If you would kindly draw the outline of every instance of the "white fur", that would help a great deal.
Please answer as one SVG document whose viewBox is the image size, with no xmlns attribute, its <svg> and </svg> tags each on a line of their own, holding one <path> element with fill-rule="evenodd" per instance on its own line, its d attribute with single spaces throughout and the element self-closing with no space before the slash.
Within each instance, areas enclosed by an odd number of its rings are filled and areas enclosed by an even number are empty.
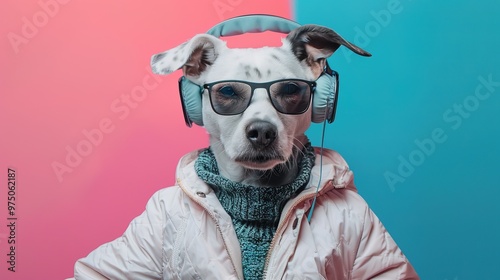
<svg viewBox="0 0 500 280">
<path fill-rule="evenodd" d="M 278 113 L 271 104 L 265 89 L 257 89 L 254 94 L 249 106 L 241 115 L 231 116 L 220 116 L 211 109 L 210 102 L 207 94 L 203 94 L 203 117 L 205 127 L 210 136 L 211 146 L 215 153 L 222 175 L 237 182 L 245 179 L 245 169 L 251 169 L 268 170 L 285 161 L 274 161 L 258 164 L 250 162 L 237 163 L 234 159 L 243 154 L 251 151 L 252 146 L 246 138 L 245 129 L 251 122 L 262 120 L 275 124 L 278 130 L 278 136 L 276 140 L 276 146 L 283 158 L 289 159 L 294 145 L 301 147 L 305 138 L 304 133 L 309 126 L 311 114 L 309 111 L 301 115 L 287 115 Z M 207 74 L 204 83 L 227 79 L 248 80 L 255 82 L 262 82 L 286 78 L 295 78 L 310 79 L 311 73 L 307 73 L 289 49 L 281 48 L 287 55 L 282 63 L 269 64 L 271 54 L 280 53 L 274 48 L 263 48 L 259 49 L 228 49 L 218 57 Z M 249 65 L 251 70 L 258 69 L 263 74 L 260 79 L 253 75 L 252 79 L 246 77 L 244 69 L 239 65 Z M 270 75 L 266 76 L 269 69 Z"/>
<path fill-rule="evenodd" d="M 272 105 L 265 89 L 257 89 L 254 94 L 249 106 L 242 114 L 231 116 L 221 116 L 214 112 L 210 104 L 208 93 L 203 94 L 202 105 L 204 126 L 210 137 L 210 144 L 216 158 L 221 175 L 233 181 L 258 185 L 277 184 L 287 183 L 295 178 L 297 170 L 296 161 L 304 145 L 308 140 L 304 133 L 311 123 L 311 105 L 306 113 L 298 115 L 288 115 L 277 112 Z M 182 67 L 188 79 L 200 85 L 221 80 L 244 80 L 252 82 L 264 82 L 288 78 L 295 78 L 313 81 L 317 78 L 305 61 L 299 61 L 292 51 L 290 42 L 284 39 L 282 47 L 267 47 L 252 49 L 229 49 L 224 42 L 217 38 L 206 34 L 201 34 L 184 44 L 165 53 L 153 63 L 153 71 L 165 74 Z M 237 161 L 239 157 L 255 152 L 254 148 L 246 136 L 245 127 L 256 121 L 265 121 L 274 125 L 277 129 L 277 136 L 272 145 L 273 149 L 281 158 L 264 162 L 246 161 Z M 203 46 L 205 57 L 210 63 L 200 73 L 192 74 L 188 68 L 197 65 L 188 61 L 189 53 L 194 51 L 197 46 Z M 267 180 L 263 176 L 274 176 L 279 176 L 279 179 Z M 285 172 L 278 172 L 273 169 L 286 169 Z M 174 55 L 178 56 L 173 62 Z"/>
</svg>

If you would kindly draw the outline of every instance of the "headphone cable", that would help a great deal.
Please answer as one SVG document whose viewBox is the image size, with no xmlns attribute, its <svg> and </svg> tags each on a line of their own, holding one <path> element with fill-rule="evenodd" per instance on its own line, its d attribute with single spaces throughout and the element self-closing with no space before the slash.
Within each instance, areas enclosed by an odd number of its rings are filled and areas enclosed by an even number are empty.
<svg viewBox="0 0 500 280">
<path fill-rule="evenodd" d="M 326 125 L 329 113 L 328 109 L 330 106 L 331 99 L 327 98 L 327 110 L 325 110 L 325 118 L 323 122 L 321 141 L 320 152 L 320 165 L 318 183 L 316 189 L 314 198 L 307 218 L 309 224 L 310 223 L 314 209 L 315 209 L 317 198 L 321 184 L 322 177 L 323 161 L 323 156 L 324 144 Z M 324 68 L 323 72 L 329 75 L 332 75 L 334 71 L 329 67 L 328 62 L 327 62 Z M 338 87 L 338 83 L 336 83 L 332 85 L 335 87 Z M 338 99 L 337 98 L 337 94 L 334 95 L 334 100 Z M 334 92 L 336 91 L 335 89 Z"/>
<path fill-rule="evenodd" d="M 323 159 L 324 140 L 326 125 L 326 118 L 323 123 L 322 134 L 320 152 L 320 166 L 318 183 L 316 189 L 315 195 L 307 218 L 309 224 L 312 217 L 313 212 L 316 204 L 317 197 L 319 190 L 321 182 L 322 177 Z"/>
</svg>

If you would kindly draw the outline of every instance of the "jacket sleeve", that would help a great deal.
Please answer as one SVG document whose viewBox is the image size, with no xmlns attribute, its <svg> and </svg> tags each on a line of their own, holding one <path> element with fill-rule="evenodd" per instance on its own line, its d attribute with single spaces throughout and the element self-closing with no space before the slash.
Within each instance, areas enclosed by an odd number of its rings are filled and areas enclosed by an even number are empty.
<svg viewBox="0 0 500 280">
<path fill-rule="evenodd" d="M 375 214 L 367 207 L 366 209 L 361 240 L 353 267 L 352 274 L 352 279 L 420 279 L 412 266 L 391 237 Z"/>
<path fill-rule="evenodd" d="M 122 236 L 113 241 L 102 245 L 93 251 L 86 257 L 81 259 L 76 262 L 74 270 L 74 275 L 76 280 L 97 279 L 160 279 L 162 276 L 162 248 L 164 216 L 164 207 L 160 200 L 160 191 L 154 194 L 147 203 L 146 210 L 132 221 Z"/>
</svg>

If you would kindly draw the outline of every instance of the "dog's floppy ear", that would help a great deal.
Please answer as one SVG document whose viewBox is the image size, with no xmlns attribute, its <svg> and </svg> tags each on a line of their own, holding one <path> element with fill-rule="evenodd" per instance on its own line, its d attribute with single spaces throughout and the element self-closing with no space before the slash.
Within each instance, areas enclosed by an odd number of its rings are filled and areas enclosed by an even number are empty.
<svg viewBox="0 0 500 280">
<path fill-rule="evenodd" d="M 313 73 L 316 77 L 319 77 L 325 66 L 327 58 L 333 54 L 342 44 L 357 54 L 365 56 L 371 56 L 371 54 L 347 41 L 334 31 L 326 27 L 315 25 L 305 25 L 291 31 L 286 38 L 291 43 L 292 51 L 300 62 L 305 61 L 308 66 L 310 66 Z"/>
<path fill-rule="evenodd" d="M 198 34 L 190 40 L 176 47 L 165 52 L 153 55 L 151 59 L 151 65 L 153 73 L 165 75 L 171 73 L 176 70 L 182 68 L 184 75 L 195 80 L 200 77 L 205 70 L 212 65 L 221 51 L 221 49 L 226 47 L 225 42 L 211 35 L 205 34 Z"/>
</svg>

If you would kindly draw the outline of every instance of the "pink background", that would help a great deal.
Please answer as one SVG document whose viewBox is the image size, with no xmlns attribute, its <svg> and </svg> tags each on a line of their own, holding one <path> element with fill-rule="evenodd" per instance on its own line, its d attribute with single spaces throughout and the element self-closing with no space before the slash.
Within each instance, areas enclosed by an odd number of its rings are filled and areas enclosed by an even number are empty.
<svg viewBox="0 0 500 280">
<path fill-rule="evenodd" d="M 221 20 L 246 13 L 267 13 L 288 17 L 292 12 L 288 1 L 223 0 L 219 1 L 102 1 L 60 0 L 20 1 L 6 0 L 0 12 L 0 50 L 0 279 L 61 279 L 72 276 L 74 262 L 101 244 L 122 235 L 131 219 L 142 212 L 148 198 L 158 189 L 172 185 L 175 181 L 174 174 L 178 159 L 187 152 L 208 145 L 206 133 L 199 127 L 189 129 L 184 124 L 177 88 L 177 81 L 180 71 L 168 76 L 153 76 L 149 69 L 149 61 L 152 54 L 174 47 L 198 33 L 202 33 Z M 16 273 L 7 272 L 7 174 L 8 166 L 17 171 L 17 200 Z M 230 46 L 251 42 L 251 46 L 262 45 L 270 35 L 261 34 L 257 44 L 255 34 L 238 38 Z M 267 44 L 280 44 L 274 37 Z M 59 174 L 55 172 L 54 165 L 59 166 Z M 85 134 L 93 135 L 92 143 Z M 74 156 L 76 152 L 82 153 L 80 158 Z"/>
</svg>

